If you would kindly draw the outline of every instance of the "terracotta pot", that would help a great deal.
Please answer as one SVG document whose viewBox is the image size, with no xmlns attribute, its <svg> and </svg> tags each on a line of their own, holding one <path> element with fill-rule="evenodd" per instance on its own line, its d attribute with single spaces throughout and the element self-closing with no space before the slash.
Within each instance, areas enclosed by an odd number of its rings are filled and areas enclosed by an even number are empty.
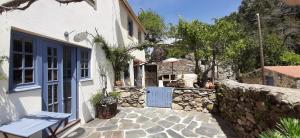
<svg viewBox="0 0 300 138">
<path fill-rule="evenodd" d="M 113 103 L 115 104 L 107 105 L 101 105 L 96 107 L 96 118 L 103 119 L 109 119 L 113 117 L 117 114 L 117 103 Z"/>
</svg>

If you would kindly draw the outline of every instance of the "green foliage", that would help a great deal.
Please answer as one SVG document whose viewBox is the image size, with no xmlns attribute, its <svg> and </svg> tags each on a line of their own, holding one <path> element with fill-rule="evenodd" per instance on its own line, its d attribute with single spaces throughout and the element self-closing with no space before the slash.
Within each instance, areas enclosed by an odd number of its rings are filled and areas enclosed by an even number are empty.
<svg viewBox="0 0 300 138">
<path fill-rule="evenodd" d="M 120 92 L 114 91 L 112 92 L 110 92 L 109 95 L 110 96 L 116 99 L 119 99 L 120 97 Z"/>
<path fill-rule="evenodd" d="M 164 20 L 160 15 L 155 12 L 151 10 L 146 10 L 148 11 L 143 10 L 139 13 L 138 17 L 140 21 L 141 21 L 145 28 L 147 32 L 146 36 L 146 40 L 150 41 L 151 42 L 156 43 L 160 41 L 161 41 L 162 37 L 163 37 L 164 31 L 166 27 L 164 21 Z"/>
<path fill-rule="evenodd" d="M 286 51 L 281 55 L 280 59 L 284 64 L 289 65 L 300 65 L 300 55 L 293 52 Z"/>
<path fill-rule="evenodd" d="M 1 66 L 1 65 L 4 61 L 8 59 L 8 57 L 6 56 L 0 56 L 0 66 Z M 5 80 L 6 79 L 4 75 L 0 72 L 0 80 Z M 1 71 L 1 70 L 0 69 L 0 71 Z M 0 68 L 1 68 L 1 67 L 0 67 Z"/>
<path fill-rule="evenodd" d="M 270 130 L 265 132 L 260 135 L 260 138 L 296 138 L 300 136 L 300 123 L 298 119 L 286 118 L 282 118 L 278 124 L 277 122 L 276 129 L 274 130 Z"/>
<path fill-rule="evenodd" d="M 91 97 L 90 102 L 91 102 L 93 106 L 97 106 L 101 105 L 102 101 L 105 96 L 100 92 L 97 92 L 96 94 Z"/>
</svg>

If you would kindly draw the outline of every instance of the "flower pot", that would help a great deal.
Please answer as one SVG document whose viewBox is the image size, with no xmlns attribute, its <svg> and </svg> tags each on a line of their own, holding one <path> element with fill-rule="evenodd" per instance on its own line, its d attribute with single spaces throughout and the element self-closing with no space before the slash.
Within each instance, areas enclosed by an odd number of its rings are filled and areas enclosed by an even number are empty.
<svg viewBox="0 0 300 138">
<path fill-rule="evenodd" d="M 117 112 L 117 103 L 112 103 L 114 104 L 106 105 L 100 105 L 96 107 L 96 117 L 100 119 L 109 119 L 115 116 Z"/>
</svg>

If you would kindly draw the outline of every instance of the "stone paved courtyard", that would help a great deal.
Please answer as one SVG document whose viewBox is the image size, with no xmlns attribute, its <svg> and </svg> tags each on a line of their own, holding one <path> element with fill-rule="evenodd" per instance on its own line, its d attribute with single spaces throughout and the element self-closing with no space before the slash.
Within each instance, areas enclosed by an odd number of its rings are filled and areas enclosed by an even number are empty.
<svg viewBox="0 0 300 138">
<path fill-rule="evenodd" d="M 193 112 L 175 111 L 170 109 L 158 108 L 119 108 L 120 111 L 114 118 L 107 120 L 96 119 L 80 127 L 66 136 L 66 138 L 80 137 L 83 138 L 98 138 L 102 137 L 109 138 L 135 138 L 139 137 L 160 138 L 166 138 L 170 137 L 175 138 L 194 137 L 209 138 L 234 138 L 235 136 L 233 131 L 226 122 L 225 122 L 220 118 L 208 113 Z"/>
</svg>

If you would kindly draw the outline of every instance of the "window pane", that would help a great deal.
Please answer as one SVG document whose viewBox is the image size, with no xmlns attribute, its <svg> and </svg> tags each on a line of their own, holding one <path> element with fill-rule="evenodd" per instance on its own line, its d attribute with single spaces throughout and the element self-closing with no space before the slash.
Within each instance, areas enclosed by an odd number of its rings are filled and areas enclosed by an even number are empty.
<svg viewBox="0 0 300 138">
<path fill-rule="evenodd" d="M 48 85 L 48 104 L 52 104 L 52 85 Z"/>
<path fill-rule="evenodd" d="M 52 56 L 52 49 L 50 48 L 47 49 L 48 56 Z"/>
<path fill-rule="evenodd" d="M 22 67 L 22 54 L 14 54 L 13 57 L 13 66 L 14 68 L 18 68 Z"/>
<path fill-rule="evenodd" d="M 58 73 L 57 75 L 57 70 L 54 70 L 53 73 L 53 80 L 57 80 L 58 76 L 57 78 Z"/>
<path fill-rule="evenodd" d="M 53 106 L 48 106 L 48 111 L 51 112 L 53 111 L 53 108 L 52 110 Z"/>
<path fill-rule="evenodd" d="M 14 84 L 18 84 L 22 83 L 22 70 L 14 70 L 13 73 L 13 80 Z"/>
<path fill-rule="evenodd" d="M 53 85 L 53 91 L 54 97 L 53 95 L 54 99 L 53 98 L 54 102 L 53 100 L 54 103 L 58 102 L 57 91 L 58 93 L 57 89 L 57 85 Z"/>
<path fill-rule="evenodd" d="M 33 53 L 33 49 L 32 42 L 25 42 L 25 52 L 28 53 Z"/>
<path fill-rule="evenodd" d="M 81 77 L 84 78 L 85 72 L 84 74 L 84 69 L 81 69 Z"/>
<path fill-rule="evenodd" d="M 31 55 L 25 55 L 25 67 L 33 67 L 33 56 Z"/>
<path fill-rule="evenodd" d="M 48 70 L 48 81 L 52 80 L 52 70 Z"/>
<path fill-rule="evenodd" d="M 48 68 L 52 68 L 52 58 L 50 57 L 48 57 Z"/>
<path fill-rule="evenodd" d="M 86 77 L 90 76 L 88 74 L 88 69 L 86 69 L 85 72 L 85 77 Z"/>
<path fill-rule="evenodd" d="M 52 112 L 58 112 L 58 104 L 54 104 L 54 111 Z"/>
<path fill-rule="evenodd" d="M 84 63 L 85 62 L 81 61 L 81 68 L 84 68 Z"/>
<path fill-rule="evenodd" d="M 53 48 L 53 56 L 57 56 L 57 49 L 55 48 Z"/>
<path fill-rule="evenodd" d="M 14 40 L 13 43 L 13 51 L 18 52 L 22 52 L 22 41 L 20 40 Z"/>
<path fill-rule="evenodd" d="M 33 82 L 33 70 L 25 70 L 25 83 L 28 83 Z"/>
<path fill-rule="evenodd" d="M 57 68 L 57 58 L 53 58 L 53 68 Z"/>
</svg>

